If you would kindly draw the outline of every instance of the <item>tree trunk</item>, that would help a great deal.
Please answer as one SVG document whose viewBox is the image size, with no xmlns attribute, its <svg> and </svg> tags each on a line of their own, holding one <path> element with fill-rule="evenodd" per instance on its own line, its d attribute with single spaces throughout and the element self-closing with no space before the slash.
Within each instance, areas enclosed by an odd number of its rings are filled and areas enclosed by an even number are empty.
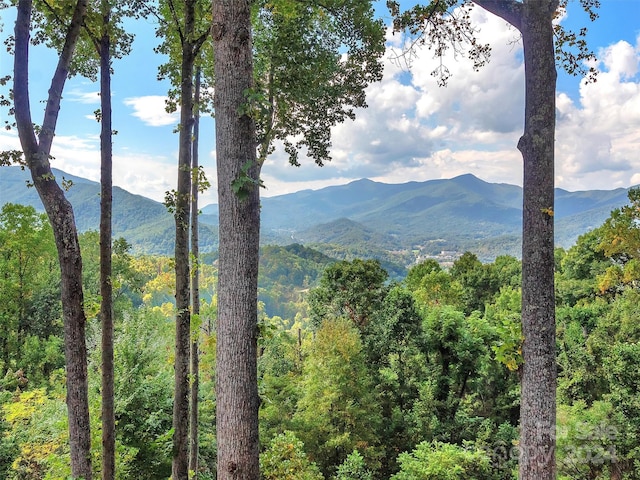
<svg viewBox="0 0 640 480">
<path fill-rule="evenodd" d="M 111 93 L 110 18 L 110 8 L 108 0 L 102 0 L 103 28 L 99 51 L 100 57 L 101 136 L 101 185 L 100 246 L 100 278 L 102 339 L 101 337 L 102 358 L 102 480 L 115 480 L 115 421 L 114 398 L 114 350 L 113 335 L 114 327 L 112 273 L 112 124 Z"/>
<path fill-rule="evenodd" d="M 190 299 L 189 223 L 190 217 L 192 128 L 194 48 L 192 41 L 194 29 L 194 0 L 187 0 L 185 4 L 185 24 L 182 42 L 181 84 L 178 174 L 178 181 L 175 199 L 175 224 L 176 228 L 175 243 L 176 305 L 175 376 L 175 387 L 173 417 L 173 447 L 172 480 L 188 480 L 189 416 L 190 322 Z"/>
<path fill-rule="evenodd" d="M 260 219 L 258 181 L 259 169 L 256 162 L 255 122 L 247 115 L 241 113 L 246 102 L 245 92 L 252 87 L 253 78 L 250 3 L 246 0 L 213 0 L 213 32 L 215 67 L 215 81 L 216 143 L 219 207 L 219 268 L 216 365 L 217 439 L 217 480 L 259 480 L 257 360 L 257 284 Z"/>
<path fill-rule="evenodd" d="M 552 19 L 558 0 L 529 0 L 524 2 L 521 29 L 524 45 L 526 96 L 524 133 L 517 145 L 524 159 L 523 204 L 522 286 L 523 365 L 521 381 L 520 450 L 520 479 L 525 480 L 546 480 L 555 478 L 556 366 L 554 272 L 554 154 L 556 70 Z"/>
<path fill-rule="evenodd" d="M 199 112 L 201 71 L 198 67 L 196 74 L 194 97 L 194 113 L 192 155 L 192 173 L 191 220 L 191 250 L 192 260 L 191 285 L 191 299 L 193 315 L 199 316 L 200 312 L 199 281 L 199 266 L 198 203 L 199 185 L 198 181 L 199 157 L 198 153 L 199 141 Z M 189 424 L 190 428 L 189 470 L 195 473 L 195 479 L 197 479 L 199 442 L 198 441 L 198 427 L 199 417 L 198 413 L 199 375 L 199 336 L 200 328 L 193 335 L 191 345 L 191 367 L 190 418 Z"/>
<path fill-rule="evenodd" d="M 555 327 L 554 256 L 554 163 L 556 78 L 553 19 L 559 0 L 525 0 L 521 3 L 513 0 L 473 0 L 479 5 L 506 20 L 520 30 L 523 39 L 525 71 L 525 121 L 524 132 L 518 144 L 524 163 L 523 194 L 522 294 L 523 365 L 521 375 L 520 448 L 519 476 L 521 480 L 549 480 L 555 478 L 556 381 L 557 377 Z"/>
<path fill-rule="evenodd" d="M 32 6 L 31 0 L 19 0 L 15 31 L 14 76 L 14 102 L 17 127 L 23 151 L 35 186 L 53 228 L 61 272 L 61 295 L 64 323 L 64 336 L 67 382 L 67 403 L 69 422 L 69 437 L 72 477 L 90 479 L 92 475 L 90 452 L 90 429 L 88 404 L 87 359 L 85 336 L 86 317 L 83 309 L 82 264 L 77 232 L 72 208 L 53 176 L 49 161 L 51 148 L 59 111 L 62 92 L 68 73 L 70 63 L 86 12 L 88 0 L 78 0 L 73 15 L 51 84 L 45 109 L 43 122 L 37 140 L 33 125 L 30 108 L 28 64 L 30 25 Z"/>
</svg>

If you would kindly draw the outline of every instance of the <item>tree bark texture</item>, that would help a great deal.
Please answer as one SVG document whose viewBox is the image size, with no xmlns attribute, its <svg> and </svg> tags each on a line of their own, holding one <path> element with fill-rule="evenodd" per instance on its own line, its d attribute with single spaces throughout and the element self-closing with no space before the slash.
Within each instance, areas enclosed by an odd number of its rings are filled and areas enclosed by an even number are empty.
<svg viewBox="0 0 640 480">
<path fill-rule="evenodd" d="M 257 290 L 260 213 L 258 183 L 259 170 L 256 161 L 255 124 L 249 116 L 243 113 L 246 101 L 245 92 L 252 87 L 252 53 L 250 3 L 246 0 L 213 0 L 213 33 L 214 42 L 215 78 L 216 146 L 219 206 L 219 268 L 216 365 L 217 439 L 217 480 L 241 479 L 248 480 L 259 480 L 257 360 Z"/>
<path fill-rule="evenodd" d="M 557 371 L 556 362 L 554 270 L 554 157 L 556 70 L 552 19 L 558 4 L 557 0 L 526 0 L 523 5 L 521 30 L 524 44 L 526 96 L 525 105 L 525 129 L 518 145 L 524 160 L 523 195 L 522 296 L 523 363 L 521 382 L 520 449 L 520 479 L 525 480 L 549 480 L 555 478 L 556 386 Z"/>
<path fill-rule="evenodd" d="M 30 26 L 32 6 L 31 0 L 19 0 L 15 31 L 14 76 L 14 102 L 17 127 L 23 151 L 35 186 L 53 229 L 61 271 L 61 295 L 64 323 L 64 337 L 67 383 L 67 403 L 69 422 L 69 436 L 72 477 L 77 478 L 92 479 L 90 451 L 90 431 L 88 402 L 87 359 L 85 336 L 86 317 L 83 308 L 82 263 L 76 225 L 72 208 L 52 174 L 49 158 L 60 106 L 61 97 L 71 60 L 87 8 L 88 0 L 79 0 L 75 7 L 72 20 L 67 32 L 65 43 L 52 79 L 41 128 L 37 139 L 33 125 L 30 108 L 28 64 Z"/>
<path fill-rule="evenodd" d="M 179 138 L 178 180 L 175 200 L 175 263 L 176 285 L 176 312 L 175 367 L 175 386 L 173 416 L 173 447 L 172 480 L 188 480 L 189 416 L 189 398 L 190 338 L 190 325 L 191 321 L 190 304 L 191 300 L 190 287 L 189 232 L 191 194 L 191 158 L 193 115 L 193 88 L 194 48 L 192 39 L 194 30 L 194 0 L 188 0 L 184 2 L 185 10 L 185 20 L 182 41 L 181 85 L 180 102 L 181 108 Z"/>
<path fill-rule="evenodd" d="M 556 441 L 556 387 L 557 369 L 556 362 L 554 268 L 554 164 L 556 76 L 553 19 L 559 0 L 526 0 L 519 2 L 512 0 L 473 0 L 480 6 L 504 19 L 520 30 L 523 39 L 525 71 L 525 119 L 524 132 L 518 144 L 524 163 L 523 191 L 522 296 L 523 363 L 521 377 L 520 444 L 519 476 L 520 480 L 550 480 L 556 477 L 555 455 Z"/>
<path fill-rule="evenodd" d="M 192 313 L 199 316 L 200 312 L 199 279 L 199 238 L 198 205 L 199 185 L 198 180 L 199 156 L 198 152 L 199 144 L 199 118 L 200 86 L 201 72 L 198 68 L 195 77 L 194 102 L 194 114 L 192 152 L 192 173 L 191 216 L 191 255 L 192 259 L 191 278 L 191 295 Z M 195 473 L 197 480 L 199 444 L 198 438 L 199 378 L 199 330 L 193 334 L 191 342 L 191 380 L 190 403 L 189 436 L 190 441 L 189 452 L 189 470 Z"/>
<path fill-rule="evenodd" d="M 100 278 L 101 308 L 100 315 L 102 327 L 101 347 L 102 363 L 101 393 L 102 403 L 101 409 L 102 427 L 102 480 L 115 480 L 115 429 L 114 374 L 114 323 L 112 271 L 112 131 L 110 31 L 110 8 L 107 0 L 102 0 L 103 22 L 102 26 L 104 30 L 100 42 L 100 87 L 101 109 L 101 160 L 100 235 Z"/>
</svg>

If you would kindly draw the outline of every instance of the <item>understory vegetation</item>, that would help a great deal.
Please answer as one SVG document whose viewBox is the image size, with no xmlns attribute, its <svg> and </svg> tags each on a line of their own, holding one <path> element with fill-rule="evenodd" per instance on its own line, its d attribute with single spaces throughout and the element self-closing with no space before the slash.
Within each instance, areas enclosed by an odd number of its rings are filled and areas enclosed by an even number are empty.
<svg viewBox="0 0 640 480">
<path fill-rule="evenodd" d="M 468 251 L 446 271 L 433 259 L 412 266 L 403 280 L 397 281 L 375 260 L 335 260 L 301 245 L 262 248 L 260 282 L 259 355 L 261 470 L 264 479 L 409 480 L 499 480 L 517 477 L 518 449 L 519 373 L 522 363 L 520 260 L 509 256 L 500 256 L 491 263 L 482 263 Z M 614 211 L 602 226 L 582 235 L 572 248 L 555 250 L 558 378 L 557 465 L 559 479 L 640 478 L 640 402 L 637 393 L 640 388 L 640 289 L 640 192 L 630 190 L 630 205 Z M 51 229 L 45 217 L 29 207 L 7 203 L 0 215 L 0 478 L 33 480 L 69 478 L 70 472 L 58 265 Z M 117 438 L 117 479 L 166 479 L 171 475 L 174 320 L 174 280 L 172 259 L 158 256 L 133 256 L 125 239 L 115 240 L 112 279 L 115 295 L 115 383 Z M 201 314 L 194 317 L 191 332 L 200 338 L 200 464 L 199 479 L 214 478 L 216 453 L 215 426 L 216 256 L 209 256 L 200 267 Z M 85 308 L 88 318 L 89 375 L 94 467 L 100 465 L 100 336 L 97 232 L 81 234 L 84 269 Z"/>
</svg>

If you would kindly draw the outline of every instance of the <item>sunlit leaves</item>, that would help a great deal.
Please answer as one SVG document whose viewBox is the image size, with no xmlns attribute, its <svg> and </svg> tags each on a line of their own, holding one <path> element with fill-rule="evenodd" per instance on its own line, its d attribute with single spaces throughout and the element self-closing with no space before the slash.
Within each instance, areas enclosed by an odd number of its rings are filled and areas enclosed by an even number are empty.
<svg viewBox="0 0 640 480">
<path fill-rule="evenodd" d="M 99 68 L 99 40 L 103 34 L 103 29 L 108 28 L 112 39 L 111 46 L 111 58 L 119 59 L 129 54 L 132 46 L 134 35 L 124 28 L 122 22 L 126 17 L 134 17 L 139 14 L 140 2 L 129 0 L 112 3 L 109 24 L 104 24 L 100 0 L 91 0 L 89 5 L 80 38 L 72 58 L 69 75 L 80 75 L 95 81 L 97 77 Z M 64 44 L 71 17 L 76 3 L 69 0 L 43 0 L 34 4 L 31 41 L 34 45 L 43 44 L 51 48 L 61 51 Z"/>
<path fill-rule="evenodd" d="M 319 166 L 330 160 L 331 127 L 355 116 L 355 109 L 366 107 L 365 91 L 366 85 L 381 79 L 382 69 L 380 59 L 384 51 L 384 31 L 382 22 L 373 18 L 373 11 L 367 0 L 333 0 L 319 4 L 281 0 L 261 1 L 254 3 L 254 67 L 256 92 L 262 92 L 260 107 L 256 112 L 259 163 L 263 163 L 273 149 L 274 142 L 281 141 L 292 165 L 299 165 L 300 151 L 305 151 Z"/>
<path fill-rule="evenodd" d="M 184 31 L 184 3 L 171 0 L 163 0 L 158 3 L 156 14 L 159 21 L 156 31 L 156 36 L 160 39 L 160 44 L 154 48 L 155 52 L 166 56 L 168 60 L 158 67 L 158 80 L 168 79 L 170 83 L 166 108 L 167 112 L 176 112 L 180 106 L 180 88 L 182 81 L 181 63 L 183 46 L 184 42 L 190 42 L 195 54 L 195 67 L 199 68 L 202 73 L 201 79 L 202 85 L 199 104 L 193 107 L 203 113 L 212 111 L 212 104 L 213 98 L 211 86 L 213 82 L 213 61 L 212 44 L 209 33 L 212 21 L 211 14 L 211 2 L 200 0 L 194 2 L 194 30 L 192 38 L 186 38 Z"/>
<path fill-rule="evenodd" d="M 394 480 L 412 480 L 416 479 L 431 480 L 461 480 L 465 479 L 484 480 L 489 480 L 493 478 L 490 466 L 490 460 L 487 454 L 480 450 L 452 444 L 436 442 L 422 442 L 411 452 L 402 453 L 399 458 L 401 466 L 400 472 L 390 478 Z"/>
<path fill-rule="evenodd" d="M 321 480 L 324 478 L 315 464 L 309 460 L 305 453 L 302 442 L 297 438 L 293 432 L 287 431 L 273 438 L 267 448 L 260 456 L 260 461 L 261 477 L 265 480 Z"/>
</svg>

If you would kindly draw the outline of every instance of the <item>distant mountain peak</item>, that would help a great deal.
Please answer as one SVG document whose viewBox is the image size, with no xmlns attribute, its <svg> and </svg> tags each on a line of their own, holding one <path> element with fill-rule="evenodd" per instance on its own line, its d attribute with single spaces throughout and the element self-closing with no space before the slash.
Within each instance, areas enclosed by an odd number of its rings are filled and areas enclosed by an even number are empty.
<svg viewBox="0 0 640 480">
<path fill-rule="evenodd" d="M 502 254 L 519 255 L 522 211 L 522 188 L 516 185 L 489 183 L 472 174 L 464 174 L 453 178 L 392 184 L 384 183 L 365 178 L 346 184 L 262 198 L 262 244 L 287 244 L 299 239 L 339 246 L 353 255 L 366 256 L 378 250 L 408 257 L 416 252 L 427 253 L 431 250 L 471 250 L 484 260 Z M 114 236 L 124 236 L 138 252 L 172 254 L 173 247 L 174 220 L 161 203 L 114 188 Z M 557 189 L 555 210 L 556 238 L 558 245 L 571 246 L 579 235 L 600 224 L 609 216 L 611 210 L 627 204 L 627 190 L 569 192 Z M 75 185 L 67 192 L 76 214 L 76 222 L 80 230 L 97 229 L 99 224 L 99 183 L 55 170 L 55 177 L 71 179 Z M 25 181 L 30 175 L 16 167 L 1 167 L 0 172 L 0 205 L 10 202 L 32 205 L 42 212 L 42 206 L 35 190 L 26 188 Z M 207 234 L 201 252 L 217 249 L 217 204 L 202 207 L 201 227 Z"/>
</svg>

